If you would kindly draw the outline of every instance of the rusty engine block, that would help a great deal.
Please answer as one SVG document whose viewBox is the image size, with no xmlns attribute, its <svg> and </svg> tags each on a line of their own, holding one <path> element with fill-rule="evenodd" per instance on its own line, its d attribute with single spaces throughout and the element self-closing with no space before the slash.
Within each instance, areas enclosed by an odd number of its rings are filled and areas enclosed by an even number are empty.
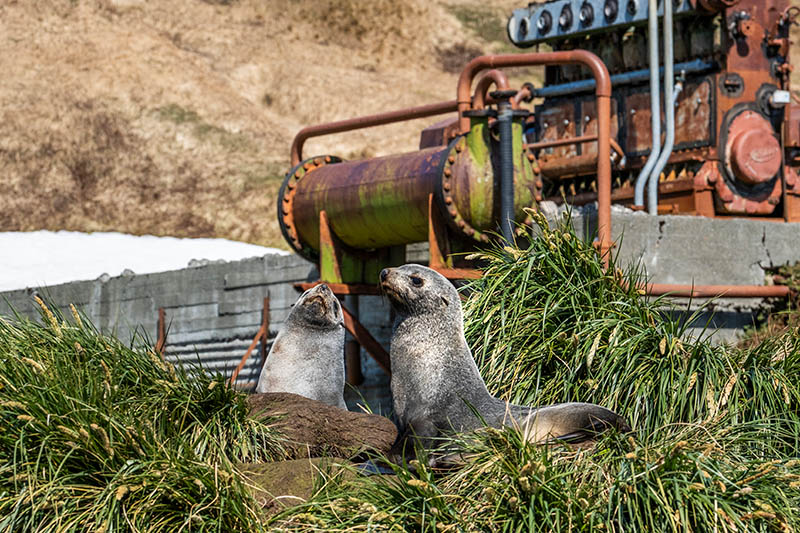
<svg viewBox="0 0 800 533">
<path fill-rule="evenodd" d="M 664 38 L 653 44 L 647 39 L 661 36 L 648 30 L 648 0 L 552 0 L 515 10 L 508 23 L 510 41 L 521 47 L 548 45 L 554 50 L 584 49 L 599 55 L 609 70 L 613 87 L 611 133 L 622 151 L 615 161 L 612 201 L 644 209 L 642 193 L 645 183 L 658 183 L 657 212 L 718 216 L 760 216 L 800 221 L 800 106 L 789 93 L 789 30 L 799 9 L 790 7 L 788 0 L 651 0 L 649 5 L 657 5 L 659 18 L 666 22 L 665 7 L 672 7 L 674 26 L 663 22 Z M 584 68 L 572 65 L 550 65 L 545 68 L 544 87 L 533 90 L 533 96 L 542 98 L 526 128 L 528 141 L 545 147 L 534 151 L 543 182 L 543 197 L 578 205 L 596 200 L 597 186 L 594 173 L 595 145 L 567 141 L 597 132 L 592 82 Z M 658 62 L 662 79 L 665 71 L 674 70 L 673 121 L 667 115 L 665 91 L 659 90 L 660 83 L 648 85 L 653 58 Z M 660 163 L 646 167 L 653 151 L 661 155 Z M 665 125 L 652 123 L 653 113 L 658 113 Z M 656 46 L 657 55 L 648 57 L 648 46 Z"/>
</svg>

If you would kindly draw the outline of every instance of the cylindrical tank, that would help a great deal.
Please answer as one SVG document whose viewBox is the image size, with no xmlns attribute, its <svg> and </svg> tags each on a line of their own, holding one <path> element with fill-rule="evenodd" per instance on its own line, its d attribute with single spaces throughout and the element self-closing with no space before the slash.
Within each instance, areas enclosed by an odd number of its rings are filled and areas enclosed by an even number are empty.
<svg viewBox="0 0 800 533">
<path fill-rule="evenodd" d="M 316 260 L 320 245 L 320 213 L 324 210 L 333 233 L 345 245 L 354 249 L 368 250 L 424 241 L 428 239 L 429 221 L 428 207 L 430 196 L 455 235 L 470 241 L 485 242 L 489 240 L 487 232 L 497 231 L 500 205 L 499 188 L 500 165 L 499 140 L 490 123 L 493 112 L 485 109 L 470 116 L 470 132 L 455 138 L 449 145 L 427 148 L 416 152 L 345 162 L 333 156 L 311 158 L 294 167 L 287 176 L 278 197 L 278 215 L 283 235 L 296 251 L 311 260 Z M 536 182 L 532 166 L 523 148 L 523 115 L 515 116 L 512 128 L 514 180 L 514 220 L 521 223 L 528 217 L 523 208 L 535 206 Z"/>
</svg>

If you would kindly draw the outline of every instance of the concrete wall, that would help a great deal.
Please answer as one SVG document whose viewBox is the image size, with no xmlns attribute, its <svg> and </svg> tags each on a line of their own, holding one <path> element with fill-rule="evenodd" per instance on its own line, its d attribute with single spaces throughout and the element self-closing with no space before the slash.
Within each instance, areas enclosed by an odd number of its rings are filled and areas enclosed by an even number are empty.
<svg viewBox="0 0 800 533">
<path fill-rule="evenodd" d="M 81 308 L 101 331 L 113 333 L 123 339 L 131 339 L 136 331 L 155 340 L 158 309 L 164 307 L 169 329 L 166 356 L 172 361 L 190 364 L 200 360 L 205 367 L 230 375 L 260 327 L 264 297 L 270 296 L 270 344 L 298 295 L 293 283 L 318 279 L 315 267 L 296 256 L 269 255 L 235 262 L 215 263 L 170 272 L 142 275 L 127 275 L 42 288 L 0 293 L 0 316 L 9 314 L 12 308 L 26 315 L 39 316 L 31 295 L 37 293 L 66 310 L 70 302 Z M 800 261 L 800 225 L 748 220 L 719 220 L 674 216 L 655 217 L 615 208 L 612 219 L 619 265 L 642 264 L 654 282 L 712 284 L 763 284 L 766 268 Z M 699 328 L 710 318 L 720 340 L 730 339 L 742 326 L 752 324 L 753 312 L 765 303 L 759 300 L 721 300 L 715 302 L 707 308 L 715 313 L 701 314 Z M 363 385 L 345 394 L 351 409 L 363 400 L 375 412 L 387 413 L 391 406 L 387 376 L 362 349 Z M 360 308 L 361 321 L 387 349 L 391 331 L 388 304 L 378 296 L 361 297 Z M 573 222 L 580 236 L 589 237 L 595 233 L 596 217 L 591 208 L 573 212 Z M 238 378 L 240 387 L 253 387 L 262 363 L 257 349 Z M 407 251 L 407 261 L 426 262 L 426 245 L 411 245 Z M 556 208 L 548 216 L 561 216 Z"/>
</svg>

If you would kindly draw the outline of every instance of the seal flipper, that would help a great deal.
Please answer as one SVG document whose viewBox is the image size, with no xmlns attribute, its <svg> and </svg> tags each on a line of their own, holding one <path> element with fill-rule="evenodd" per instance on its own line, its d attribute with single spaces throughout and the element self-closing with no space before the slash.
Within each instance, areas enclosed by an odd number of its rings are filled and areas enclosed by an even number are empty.
<svg viewBox="0 0 800 533">
<path fill-rule="evenodd" d="M 630 432 L 631 428 L 621 416 L 610 410 L 594 404 L 584 403 L 563 403 L 544 407 L 532 410 L 522 426 L 526 440 L 532 443 L 544 443 L 559 440 L 573 443 L 591 439 L 606 430 L 613 428 L 621 432 Z"/>
</svg>

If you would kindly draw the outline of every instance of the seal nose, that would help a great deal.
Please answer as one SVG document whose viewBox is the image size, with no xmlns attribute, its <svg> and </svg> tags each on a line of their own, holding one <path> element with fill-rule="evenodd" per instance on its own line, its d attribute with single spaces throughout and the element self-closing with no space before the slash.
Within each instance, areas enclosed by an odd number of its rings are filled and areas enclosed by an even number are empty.
<svg viewBox="0 0 800 533">
<path fill-rule="evenodd" d="M 387 268 L 383 269 L 382 269 L 380 273 L 380 281 L 383 282 L 387 279 L 389 273 L 389 269 Z"/>
</svg>

